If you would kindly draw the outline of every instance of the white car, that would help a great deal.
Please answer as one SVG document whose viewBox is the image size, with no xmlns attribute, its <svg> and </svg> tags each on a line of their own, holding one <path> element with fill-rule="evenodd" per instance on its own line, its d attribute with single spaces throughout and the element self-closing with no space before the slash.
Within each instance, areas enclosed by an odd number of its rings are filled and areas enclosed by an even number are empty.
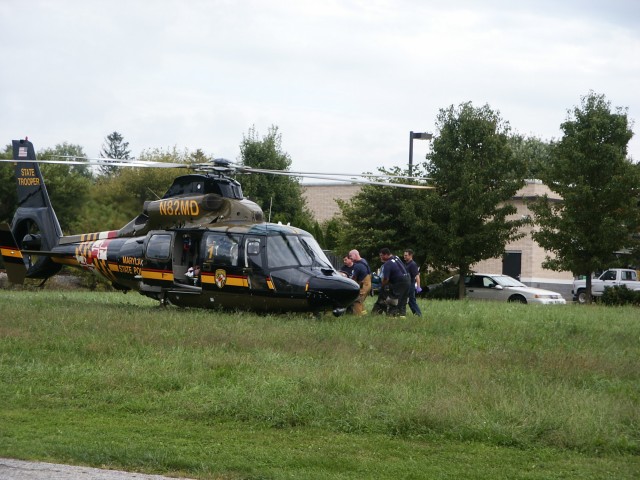
<svg viewBox="0 0 640 480">
<path fill-rule="evenodd" d="M 530 287 L 509 276 L 500 274 L 493 274 L 475 273 L 465 277 L 465 281 L 466 297 L 471 299 L 486 300 L 492 300 L 523 303 L 540 304 L 566 304 L 566 301 L 560 293 L 542 289 Z M 443 283 L 457 283 L 458 276 L 457 275 L 444 281 Z"/>
</svg>

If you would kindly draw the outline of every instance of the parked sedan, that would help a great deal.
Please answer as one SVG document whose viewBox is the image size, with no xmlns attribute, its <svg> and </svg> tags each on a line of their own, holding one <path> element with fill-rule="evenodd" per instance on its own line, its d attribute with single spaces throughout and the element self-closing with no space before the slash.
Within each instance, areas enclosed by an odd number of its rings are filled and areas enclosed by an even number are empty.
<svg viewBox="0 0 640 480">
<path fill-rule="evenodd" d="M 465 285 L 466 297 L 470 299 L 503 301 L 512 302 L 538 304 L 566 304 L 566 301 L 560 293 L 542 289 L 530 287 L 509 276 L 500 274 L 493 274 L 475 273 L 465 277 Z M 443 283 L 444 286 L 451 286 L 457 284 L 458 275 L 446 279 Z"/>
</svg>

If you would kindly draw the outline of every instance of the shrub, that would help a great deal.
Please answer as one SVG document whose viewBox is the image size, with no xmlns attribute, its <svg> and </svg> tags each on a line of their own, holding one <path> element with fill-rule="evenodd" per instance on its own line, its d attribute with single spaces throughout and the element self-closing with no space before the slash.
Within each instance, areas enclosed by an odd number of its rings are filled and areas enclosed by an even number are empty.
<svg viewBox="0 0 640 480">
<path fill-rule="evenodd" d="M 622 285 L 606 288 L 604 291 L 601 300 L 603 304 L 611 306 L 619 306 L 631 304 L 633 305 L 640 306 L 640 291 L 629 290 L 626 285 Z"/>
</svg>

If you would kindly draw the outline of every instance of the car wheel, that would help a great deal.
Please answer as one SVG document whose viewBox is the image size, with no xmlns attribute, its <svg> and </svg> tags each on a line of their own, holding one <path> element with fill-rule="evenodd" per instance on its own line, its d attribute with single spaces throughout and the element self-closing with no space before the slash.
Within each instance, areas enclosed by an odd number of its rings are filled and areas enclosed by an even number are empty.
<svg viewBox="0 0 640 480">
<path fill-rule="evenodd" d="M 523 296 L 519 295 L 514 295 L 510 297 L 509 296 L 508 302 L 513 303 L 519 303 L 526 304 L 527 302 L 525 298 Z"/>
<path fill-rule="evenodd" d="M 587 297 L 586 290 L 584 289 L 579 289 L 577 293 L 577 302 L 580 304 L 586 304 L 587 302 Z"/>
</svg>

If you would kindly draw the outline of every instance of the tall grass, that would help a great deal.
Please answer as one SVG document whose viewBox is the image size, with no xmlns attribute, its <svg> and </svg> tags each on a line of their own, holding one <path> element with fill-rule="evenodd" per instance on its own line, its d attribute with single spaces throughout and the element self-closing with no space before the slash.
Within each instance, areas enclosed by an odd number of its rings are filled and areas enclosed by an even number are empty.
<svg viewBox="0 0 640 480">
<path fill-rule="evenodd" d="M 637 309 L 569 306 L 556 308 L 506 304 L 438 301 L 423 304 L 424 318 L 351 317 L 314 319 L 304 315 L 268 316 L 159 307 L 144 297 L 106 293 L 4 291 L 0 298 L 0 455 L 68 459 L 75 462 L 146 465 L 162 471 L 178 471 L 208 477 L 201 460 L 181 465 L 173 455 L 145 460 L 145 448 L 110 453 L 106 444 L 60 447 L 81 429 L 111 434 L 116 445 L 130 437 L 155 445 L 153 437 L 146 440 L 139 429 L 183 426 L 194 431 L 227 431 L 234 438 L 249 432 L 279 436 L 281 432 L 311 432 L 322 437 L 372 439 L 422 445 L 432 442 L 490 448 L 571 453 L 577 457 L 613 458 L 630 479 L 640 466 L 640 317 Z M 321 463 L 314 475 L 337 468 L 328 450 L 314 458 Z M 247 458 L 236 467 L 244 473 L 227 478 L 253 478 L 252 461 Z M 28 447 L 26 438 L 41 431 L 48 437 Z M 172 443 L 185 434 L 162 431 Z"/>
</svg>

